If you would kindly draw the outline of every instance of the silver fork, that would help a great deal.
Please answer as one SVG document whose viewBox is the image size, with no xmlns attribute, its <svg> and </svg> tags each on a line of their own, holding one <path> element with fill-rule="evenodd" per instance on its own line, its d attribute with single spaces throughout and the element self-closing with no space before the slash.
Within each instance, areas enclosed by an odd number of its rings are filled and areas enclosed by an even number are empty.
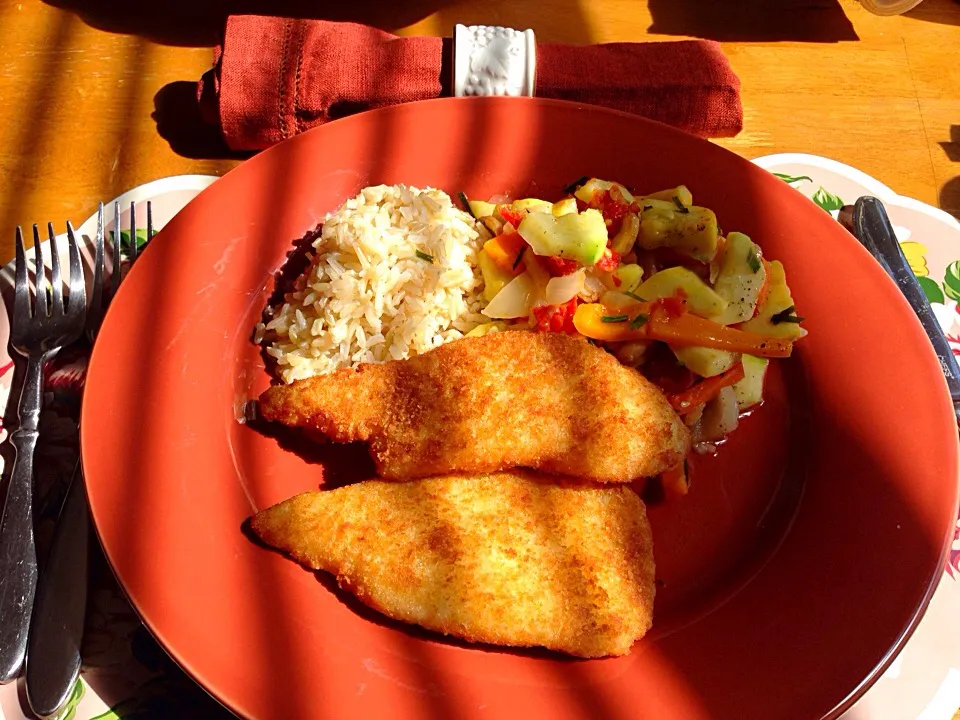
<svg viewBox="0 0 960 720">
<path fill-rule="evenodd" d="M 51 252 L 50 308 L 47 304 L 47 282 L 38 227 L 33 225 L 36 272 L 34 308 L 32 314 L 26 257 L 21 227 L 16 228 L 15 294 L 10 336 L 10 347 L 26 360 L 26 370 L 18 406 L 19 425 L 9 438 L 16 451 L 0 522 L 0 682 L 5 683 L 16 678 L 23 663 L 38 573 L 33 523 L 33 464 L 43 385 L 43 366 L 62 347 L 76 340 L 83 331 L 85 316 L 85 285 L 79 250 L 72 226 L 68 222 L 69 268 L 69 295 L 63 296 L 61 269 L 53 225 L 48 223 Z"/>
<path fill-rule="evenodd" d="M 79 675 L 81 660 L 80 654 L 87 594 L 88 550 L 88 514 L 82 469 L 78 463 L 70 482 L 37 591 L 26 659 L 26 695 L 33 712 L 40 717 L 50 717 L 57 713 L 69 697 Z M 113 290 L 109 298 L 105 292 L 104 205 L 99 206 L 95 241 L 94 276 L 86 319 L 86 333 L 91 345 L 99 331 L 107 305 L 119 287 L 122 279 L 122 247 L 120 229 L 120 208 L 118 202 L 114 208 L 116 218 L 112 251 L 113 269 L 111 280 Z M 131 246 L 128 254 L 132 262 L 137 253 L 135 207 L 130 203 Z M 152 205 L 147 202 L 147 242 L 153 237 Z"/>
</svg>

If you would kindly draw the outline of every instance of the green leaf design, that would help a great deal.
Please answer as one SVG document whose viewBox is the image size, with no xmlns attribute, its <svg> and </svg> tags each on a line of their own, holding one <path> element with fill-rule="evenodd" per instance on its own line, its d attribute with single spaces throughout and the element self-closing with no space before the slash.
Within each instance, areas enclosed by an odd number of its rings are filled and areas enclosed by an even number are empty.
<svg viewBox="0 0 960 720">
<path fill-rule="evenodd" d="M 918 277 L 917 279 L 929 303 L 938 303 L 943 304 L 945 300 L 944 294 L 939 284 L 928 277 Z"/>
<path fill-rule="evenodd" d="M 808 181 L 812 182 L 812 178 L 808 176 L 792 176 L 787 174 L 774 172 L 772 174 L 776 177 L 780 179 L 789 184 L 801 181 Z"/>
<path fill-rule="evenodd" d="M 84 696 L 85 692 L 85 688 L 82 680 L 78 678 L 68 699 L 65 705 L 55 716 L 56 720 L 74 720 L 76 713 L 76 707 Z"/>
<path fill-rule="evenodd" d="M 826 190 L 821 186 L 813 195 L 812 200 L 820 207 L 828 212 L 841 209 L 845 204 L 842 199 Z"/>
<path fill-rule="evenodd" d="M 147 236 L 146 229 L 142 228 L 138 228 L 136 232 L 137 244 L 137 250 L 141 249 L 147 242 Z M 122 230 L 120 234 L 121 240 L 121 247 L 124 249 L 129 250 L 131 246 L 129 231 Z M 112 243 L 115 236 L 114 231 L 110 231 L 110 237 Z"/>
<path fill-rule="evenodd" d="M 960 259 L 950 264 L 946 269 L 943 284 L 943 290 L 945 295 L 955 301 L 960 302 Z"/>
</svg>

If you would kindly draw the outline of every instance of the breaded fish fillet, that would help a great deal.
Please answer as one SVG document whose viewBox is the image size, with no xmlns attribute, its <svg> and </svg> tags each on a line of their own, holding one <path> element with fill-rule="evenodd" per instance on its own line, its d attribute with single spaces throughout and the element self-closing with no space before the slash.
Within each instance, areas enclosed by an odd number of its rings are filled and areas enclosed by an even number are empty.
<svg viewBox="0 0 960 720">
<path fill-rule="evenodd" d="M 628 487 L 587 485 L 524 471 L 477 476 L 444 476 L 403 483 L 371 480 L 329 491 L 304 493 L 256 514 L 251 527 L 268 544 L 286 552 L 306 566 L 335 574 L 341 587 L 355 594 L 362 602 L 392 618 L 471 641 L 513 646 L 540 646 L 583 657 L 622 655 L 651 627 L 655 588 L 651 532 L 643 503 Z"/>
<path fill-rule="evenodd" d="M 386 479 L 410 479 L 451 472 L 488 472 L 520 466 L 605 482 L 623 482 L 660 473 L 680 462 L 689 448 L 689 431 L 658 389 L 635 370 L 621 365 L 613 356 L 581 339 L 561 334 L 511 331 L 458 340 L 407 360 L 368 364 L 267 389 L 259 398 L 260 410 L 265 419 L 318 430 L 338 442 L 367 441 L 379 474 Z"/>
</svg>

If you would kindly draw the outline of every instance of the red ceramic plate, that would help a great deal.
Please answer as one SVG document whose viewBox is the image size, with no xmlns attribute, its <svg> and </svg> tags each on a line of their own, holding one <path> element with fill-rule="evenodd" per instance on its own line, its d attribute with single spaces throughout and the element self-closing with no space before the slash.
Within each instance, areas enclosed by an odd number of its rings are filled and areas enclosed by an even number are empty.
<svg viewBox="0 0 960 720">
<path fill-rule="evenodd" d="M 435 718 L 813 718 L 838 715 L 877 676 L 916 625 L 939 575 L 957 504 L 957 431 L 940 368 L 909 306 L 870 256 L 824 212 L 771 175 L 719 147 L 637 117 L 564 103 L 499 98 L 431 101 L 364 114 L 314 130 L 256 156 L 204 192 L 168 225 L 137 264 L 109 314 L 90 366 L 83 413 L 82 449 L 93 518 L 110 562 L 145 623 L 193 677 L 236 713 L 253 718 L 358 717 Z M 578 661 L 543 652 L 473 647 L 389 622 L 336 591 L 334 584 L 249 541 L 241 526 L 255 510 L 322 484 L 324 459 L 290 449 L 238 422 L 244 404 L 269 384 L 250 335 L 278 270 L 295 240 L 364 185 L 401 182 L 483 197 L 502 192 L 557 197 L 565 184 L 586 173 L 651 190 L 685 183 L 698 203 L 716 209 L 723 228 L 745 231 L 760 243 L 767 256 L 782 260 L 810 335 L 769 377 L 766 403 L 748 418 L 716 456 L 696 460 L 689 497 L 651 510 L 660 580 L 654 629 L 626 658 Z"/>
</svg>

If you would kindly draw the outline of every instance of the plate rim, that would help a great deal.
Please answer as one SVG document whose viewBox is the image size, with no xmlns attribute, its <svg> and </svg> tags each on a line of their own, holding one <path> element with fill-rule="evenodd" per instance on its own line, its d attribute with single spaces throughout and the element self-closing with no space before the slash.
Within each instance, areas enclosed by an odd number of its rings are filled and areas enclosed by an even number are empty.
<svg viewBox="0 0 960 720">
<path fill-rule="evenodd" d="M 851 707 L 876 681 L 888 667 L 921 621 L 939 581 L 939 573 L 928 580 L 922 599 L 912 613 L 911 621 L 900 631 L 897 642 L 891 646 L 869 674 L 822 718 L 836 718 Z M 535 102 L 542 105 L 557 105 L 588 112 L 619 116 L 640 122 L 659 126 L 684 137 L 702 142 L 706 141 L 665 124 L 626 112 L 584 105 L 576 102 L 534 98 L 519 100 L 523 102 Z M 213 692 L 198 676 L 194 669 L 167 644 L 161 641 L 161 636 L 130 597 L 131 603 L 148 629 L 194 680 L 227 708 L 225 700 Z M 752 163 L 766 170 L 759 160 L 769 161 L 777 157 L 781 163 L 785 157 L 803 157 L 807 162 L 814 160 L 836 163 L 828 159 L 797 153 L 784 153 L 751 160 L 720 146 L 714 146 L 745 162 Z M 441 98 L 405 104 L 406 106 L 456 102 L 480 102 L 504 99 L 474 98 Z M 862 175 L 867 184 L 876 187 L 878 192 L 887 195 L 896 194 L 878 181 L 849 166 L 843 166 L 845 172 L 853 171 Z M 938 566 L 942 569 L 952 538 L 951 534 L 946 534 L 941 543 Z M 306 133 L 321 133 L 330 125 L 351 122 L 353 115 L 310 130 Z M 953 482 L 954 510 L 960 502 L 960 482 Z M 361 113 L 365 115 L 393 112 L 393 106 Z M 264 151 L 261 155 L 271 152 L 281 145 L 296 141 L 298 135 Z M 81 421 L 81 446 L 85 445 L 84 437 L 88 437 L 90 433 L 83 430 L 84 425 Z M 930 206 L 910 198 L 901 198 L 926 209 Z M 116 575 L 116 570 L 104 543 L 105 554 L 108 562 Z M 103 544 L 103 536 L 94 516 L 94 527 Z M 231 174 L 248 163 L 244 163 L 226 173 Z M 121 579 L 120 583 L 126 595 L 126 588 Z M 957 454 L 955 450 L 952 458 L 957 459 Z M 955 219 L 947 215 L 955 224 Z"/>
<path fill-rule="evenodd" d="M 868 709 L 875 711 L 881 709 L 884 697 L 895 694 L 902 700 L 905 692 L 921 713 L 929 712 L 933 704 L 949 683 L 955 693 L 960 693 L 960 651 L 955 651 L 949 658 L 938 656 L 938 663 L 930 662 L 923 651 L 928 650 L 933 642 L 930 608 L 937 603 L 937 593 L 943 592 L 954 600 L 948 607 L 960 608 L 956 601 L 960 596 L 960 576 L 956 572 L 945 569 L 922 617 L 911 635 L 892 659 L 887 668 L 848 710 L 856 710 L 861 702 L 866 701 Z M 940 245 L 960 255 L 960 221 L 953 215 L 933 205 L 898 193 L 862 170 L 829 157 L 809 153 L 789 152 L 759 156 L 750 160 L 771 173 L 788 166 L 800 166 L 803 171 L 812 175 L 814 183 L 819 183 L 817 172 L 824 171 L 861 187 L 864 193 L 876 196 L 890 208 L 916 213 L 932 220 L 941 231 L 922 240 L 931 249 Z M 914 675 L 918 666 L 925 672 L 941 673 L 933 694 L 918 692 L 913 684 L 903 684 L 899 671 L 887 681 L 886 675 L 900 662 L 904 660 L 904 655 L 909 653 L 908 664 Z M 923 635 L 924 646 L 911 648 L 918 631 Z M 942 607 L 938 611 L 942 617 L 938 617 L 940 628 L 945 623 L 948 610 Z M 948 541 L 947 548 L 948 562 L 952 562 L 955 550 Z"/>
</svg>

